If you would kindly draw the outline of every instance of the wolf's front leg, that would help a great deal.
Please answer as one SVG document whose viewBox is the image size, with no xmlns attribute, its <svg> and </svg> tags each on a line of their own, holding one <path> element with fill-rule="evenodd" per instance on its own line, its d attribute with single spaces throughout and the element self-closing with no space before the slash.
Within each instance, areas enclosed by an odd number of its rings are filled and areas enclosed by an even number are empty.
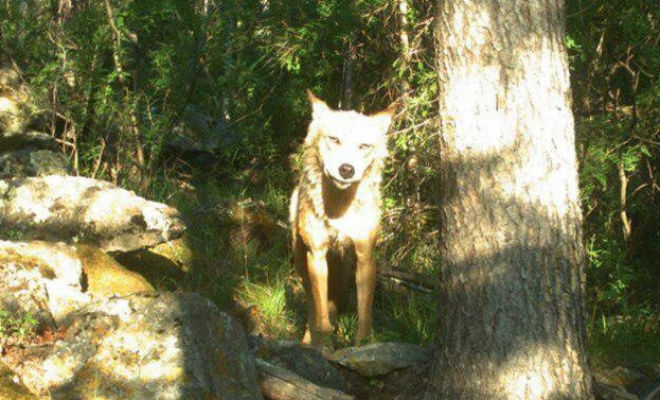
<svg viewBox="0 0 660 400">
<path fill-rule="evenodd" d="M 373 253 L 374 239 L 367 239 L 354 242 L 357 259 L 356 272 L 357 305 L 358 323 L 358 330 L 355 339 L 355 344 L 359 345 L 363 338 L 368 337 L 371 331 L 372 319 L 372 308 L 374 296 L 376 277 L 376 266 L 373 257 Z"/>
<path fill-rule="evenodd" d="M 312 303 L 307 306 L 311 308 L 313 318 L 308 323 L 310 327 L 312 344 L 316 346 L 320 346 L 331 347 L 333 329 L 329 319 L 328 298 L 328 277 L 327 250 L 313 250 L 309 249 L 307 253 L 307 263 L 311 295 L 307 297 L 312 299 Z"/>
</svg>

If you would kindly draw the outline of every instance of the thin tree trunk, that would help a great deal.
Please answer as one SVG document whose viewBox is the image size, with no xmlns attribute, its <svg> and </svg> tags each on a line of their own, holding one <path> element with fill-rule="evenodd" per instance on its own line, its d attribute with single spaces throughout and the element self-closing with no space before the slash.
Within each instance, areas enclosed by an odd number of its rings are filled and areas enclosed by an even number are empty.
<svg viewBox="0 0 660 400">
<path fill-rule="evenodd" d="M 628 217 L 626 210 L 627 196 L 627 185 L 628 181 L 623 164 L 621 161 L 618 166 L 618 171 L 620 182 L 620 216 L 622 224 L 623 238 L 625 243 L 627 243 L 630 237 L 632 231 L 631 222 Z"/>
<path fill-rule="evenodd" d="M 475 2 L 438 0 L 435 33 L 440 95 L 442 195 L 440 199 L 443 264 L 439 274 L 438 342 L 426 399 L 521 399 L 593 399 L 590 376 L 585 355 L 583 251 L 571 98 L 566 51 L 563 45 L 563 8 L 560 0 L 518 2 L 511 0 L 487 0 Z"/>
<path fill-rule="evenodd" d="M 356 39 L 356 35 L 352 34 L 349 39 L 347 49 L 345 54 L 345 58 L 343 72 L 343 78 L 342 97 L 340 105 L 340 109 L 347 110 L 352 109 L 353 85 L 353 80 L 356 58 L 357 58 Z"/>
<path fill-rule="evenodd" d="M 409 38 L 409 30 L 410 28 L 408 20 L 408 0 L 398 0 L 399 24 L 399 35 L 401 47 L 401 54 L 402 68 L 405 72 L 400 81 L 401 99 L 404 104 L 408 97 L 410 89 L 410 84 L 408 78 L 410 72 L 411 56 L 411 50 Z"/>
<path fill-rule="evenodd" d="M 234 57 L 233 37 L 235 29 L 235 20 L 234 16 L 231 12 L 227 14 L 225 23 L 227 28 L 225 34 L 225 52 L 222 58 L 223 62 L 223 75 L 226 81 L 225 80 L 224 90 L 222 94 L 222 116 L 227 121 L 232 121 L 231 108 L 231 96 L 234 89 L 232 85 L 228 84 L 229 78 L 233 72 L 235 62 Z M 222 6 L 227 7 L 226 3 Z"/>
<path fill-rule="evenodd" d="M 108 21 L 111 28 L 113 39 L 113 60 L 119 83 L 124 93 L 124 99 L 128 99 L 130 89 L 126 83 L 124 75 L 124 68 L 121 59 L 121 34 L 114 21 L 113 11 L 109 0 L 104 0 Z M 138 118 L 133 104 L 124 104 L 128 110 L 128 127 L 131 134 L 135 152 L 135 166 L 138 172 L 137 176 L 140 186 L 144 186 L 145 161 L 144 152 L 140 135 Z"/>
<path fill-rule="evenodd" d="M 54 9 L 54 13 L 56 17 L 55 21 L 58 25 L 67 20 L 71 16 L 71 12 L 73 8 L 72 0 L 58 0 L 52 3 Z"/>
</svg>

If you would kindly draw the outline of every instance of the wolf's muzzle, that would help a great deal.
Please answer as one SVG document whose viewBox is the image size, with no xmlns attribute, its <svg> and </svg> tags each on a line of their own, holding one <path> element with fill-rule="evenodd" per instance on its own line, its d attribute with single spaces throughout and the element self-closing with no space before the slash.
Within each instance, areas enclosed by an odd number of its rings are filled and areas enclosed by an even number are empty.
<svg viewBox="0 0 660 400">
<path fill-rule="evenodd" d="M 341 164 L 339 168 L 339 173 L 341 177 L 345 179 L 349 179 L 354 176 L 355 171 L 353 166 L 352 166 L 348 164 Z"/>
</svg>

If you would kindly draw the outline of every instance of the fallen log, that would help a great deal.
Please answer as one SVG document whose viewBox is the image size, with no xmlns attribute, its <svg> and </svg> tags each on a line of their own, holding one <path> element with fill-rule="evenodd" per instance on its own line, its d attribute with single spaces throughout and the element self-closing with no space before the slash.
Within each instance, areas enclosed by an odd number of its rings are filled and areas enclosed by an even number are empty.
<svg viewBox="0 0 660 400">
<path fill-rule="evenodd" d="M 391 268 L 380 267 L 377 273 L 379 283 L 386 290 L 405 293 L 411 290 L 424 293 L 433 293 L 433 285 L 429 281 L 429 279 L 422 276 L 422 275 Z"/>
<path fill-rule="evenodd" d="M 259 358 L 256 358 L 256 364 L 259 377 L 259 383 L 263 394 L 267 399 L 274 400 L 353 400 L 354 397 L 337 390 L 319 386 L 286 369 L 279 367 Z"/>
</svg>

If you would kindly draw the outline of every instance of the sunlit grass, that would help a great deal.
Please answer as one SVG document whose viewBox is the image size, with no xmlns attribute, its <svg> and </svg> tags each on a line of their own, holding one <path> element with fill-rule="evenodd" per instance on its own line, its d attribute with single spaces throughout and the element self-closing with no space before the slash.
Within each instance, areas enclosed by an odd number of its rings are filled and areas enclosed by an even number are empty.
<svg viewBox="0 0 660 400">
<path fill-rule="evenodd" d="M 254 283 L 252 284 L 248 283 L 243 286 L 239 293 L 246 303 L 255 305 L 269 334 L 277 338 L 292 338 L 297 334 L 300 329 L 295 322 L 296 320 L 294 310 L 288 306 L 287 295 L 287 288 L 284 281 L 280 280 L 274 282 Z"/>
<path fill-rule="evenodd" d="M 355 334 L 357 331 L 357 315 L 353 312 L 345 313 L 338 315 L 335 322 L 336 334 L 336 342 L 339 347 L 351 346 L 353 343 Z"/>
</svg>

